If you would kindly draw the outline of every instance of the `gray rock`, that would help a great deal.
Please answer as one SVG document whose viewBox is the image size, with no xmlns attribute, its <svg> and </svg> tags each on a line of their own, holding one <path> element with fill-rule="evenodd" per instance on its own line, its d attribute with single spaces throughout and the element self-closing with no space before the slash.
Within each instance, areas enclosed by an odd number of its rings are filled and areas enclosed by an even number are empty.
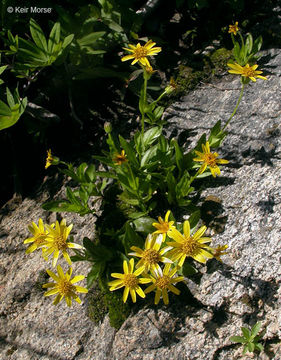
<svg viewBox="0 0 281 360">
<path fill-rule="evenodd" d="M 229 134 L 219 151 L 221 157 L 229 159 L 230 165 L 222 166 L 222 177 L 209 180 L 207 188 L 202 193 L 202 200 L 218 199 L 221 208 L 218 214 L 214 211 L 214 220 L 206 219 L 215 245 L 228 243 L 229 256 L 223 256 L 224 264 L 212 260 L 202 269 L 203 274 L 199 283 L 188 280 L 189 300 L 184 304 L 171 296 L 171 306 L 147 307 L 127 319 L 118 332 L 110 327 L 107 316 L 99 326 L 93 324 L 86 316 L 85 306 L 76 304 L 70 309 L 63 304 L 55 307 L 36 285 L 40 280 L 40 272 L 47 267 L 39 252 L 26 256 L 23 241 L 28 235 L 27 224 L 41 217 L 47 221 L 49 215 L 39 207 L 45 199 L 25 200 L 1 218 L 0 291 L 0 359 L 7 360 L 101 360 L 106 359 L 125 360 L 226 360 L 242 358 L 242 347 L 234 344 L 229 340 L 229 336 L 241 334 L 241 326 L 252 325 L 259 320 L 265 329 L 266 349 L 258 358 L 281 360 L 281 308 L 280 291 L 281 271 L 280 266 L 281 234 L 281 191 L 280 178 L 281 168 L 280 149 L 281 145 L 280 132 L 281 103 L 280 98 L 281 50 L 274 50 L 264 53 L 262 70 L 269 72 L 268 81 L 259 80 L 247 86 L 240 106 L 228 129 Z M 228 75 L 215 84 L 206 84 L 187 95 L 167 111 L 170 124 L 168 133 L 184 141 L 187 149 L 192 147 L 203 132 L 207 132 L 219 119 L 225 122 L 232 112 L 239 93 L 239 77 Z M 78 243 L 84 236 L 93 237 L 94 219 L 89 216 L 81 217 L 66 213 L 66 220 L 75 224 L 75 238 Z M 85 263 L 75 263 L 75 273 L 87 274 L 90 266 Z"/>
</svg>

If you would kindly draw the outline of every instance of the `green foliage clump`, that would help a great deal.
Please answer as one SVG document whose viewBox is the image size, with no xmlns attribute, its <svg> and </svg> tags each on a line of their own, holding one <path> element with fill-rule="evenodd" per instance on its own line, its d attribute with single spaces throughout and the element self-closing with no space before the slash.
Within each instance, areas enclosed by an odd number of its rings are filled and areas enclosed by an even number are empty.
<svg viewBox="0 0 281 360">
<path fill-rule="evenodd" d="M 209 56 L 211 61 L 214 66 L 216 71 L 220 71 L 224 69 L 225 69 L 226 66 L 231 57 L 232 53 L 232 51 L 225 48 L 220 48 L 216 50 Z"/>
<path fill-rule="evenodd" d="M 265 329 L 259 336 L 258 334 L 260 331 L 261 327 L 261 323 L 257 322 L 251 329 L 243 327 L 241 328 L 243 335 L 244 336 L 234 336 L 230 337 L 230 340 L 236 343 L 240 343 L 244 345 L 243 352 L 243 356 L 247 351 L 252 352 L 256 352 L 254 351 L 260 352 L 264 350 L 263 344 L 259 343 L 259 342 L 262 338 L 265 332 Z"/>
</svg>

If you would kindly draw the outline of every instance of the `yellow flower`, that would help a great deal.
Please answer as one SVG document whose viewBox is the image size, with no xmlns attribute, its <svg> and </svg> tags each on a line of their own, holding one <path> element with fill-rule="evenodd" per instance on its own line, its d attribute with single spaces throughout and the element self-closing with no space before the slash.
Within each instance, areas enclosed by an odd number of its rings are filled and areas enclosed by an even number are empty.
<svg viewBox="0 0 281 360">
<path fill-rule="evenodd" d="M 196 231 L 194 235 L 190 235 L 190 224 L 188 220 L 186 220 L 183 225 L 183 229 L 184 235 L 181 234 L 177 229 L 173 229 L 168 232 L 168 236 L 176 242 L 167 242 L 167 244 L 173 248 L 168 255 L 174 262 L 178 261 L 178 266 L 181 267 L 185 261 L 186 257 L 192 257 L 197 261 L 201 263 L 206 263 L 206 258 L 213 258 L 212 252 L 212 248 L 205 244 L 211 242 L 211 238 L 207 237 L 202 237 L 206 230 L 206 226 L 202 226 Z"/>
<path fill-rule="evenodd" d="M 233 33 L 235 36 L 239 30 L 238 26 L 238 22 L 234 22 L 236 23 L 233 25 L 229 25 L 229 29 L 228 33 Z"/>
<path fill-rule="evenodd" d="M 166 306 L 169 302 L 168 293 L 168 289 L 177 295 L 181 294 L 179 290 L 172 284 L 185 280 L 183 276 L 174 277 L 178 268 L 174 267 L 171 271 L 171 264 L 166 264 L 162 273 L 162 270 L 153 273 L 153 275 L 149 275 L 153 284 L 146 288 L 144 292 L 146 294 L 156 289 L 156 291 L 154 303 L 157 305 L 159 302 L 162 295 L 164 303 Z"/>
<path fill-rule="evenodd" d="M 163 255 L 169 250 L 171 250 L 171 247 L 165 247 L 160 250 L 163 238 L 163 235 L 161 234 L 157 236 L 149 234 L 146 239 L 145 244 L 145 249 L 143 250 L 135 246 L 130 247 L 134 252 L 128 254 L 134 256 L 141 258 L 137 264 L 136 263 L 136 268 L 142 268 L 146 273 L 150 270 L 155 270 L 160 269 L 158 262 L 168 263 L 172 263 L 172 261 L 164 256 Z"/>
<path fill-rule="evenodd" d="M 229 253 L 223 250 L 226 250 L 228 247 L 228 245 L 221 245 L 213 249 L 213 254 L 214 258 L 221 262 L 223 261 L 221 259 L 220 256 L 228 254 Z"/>
<path fill-rule="evenodd" d="M 159 215 L 158 219 L 158 223 L 152 223 L 152 224 L 157 230 L 152 234 L 163 234 L 163 242 L 165 241 L 166 235 L 168 231 L 176 227 L 174 225 L 173 227 L 174 221 L 168 221 L 169 216 L 171 212 L 172 211 L 168 210 L 165 216 L 165 217 L 164 221 Z"/>
<path fill-rule="evenodd" d="M 72 268 L 70 268 L 64 275 L 62 268 L 58 264 L 57 269 L 58 276 L 51 271 L 50 270 L 46 270 L 48 274 L 56 283 L 48 283 L 41 286 L 44 288 L 52 288 L 45 292 L 43 296 L 48 296 L 58 294 L 52 304 L 56 305 L 65 297 L 66 304 L 70 307 L 72 303 L 72 298 L 81 305 L 81 301 L 76 292 L 85 293 L 89 292 L 86 288 L 79 286 L 73 285 L 73 284 L 82 280 L 86 277 L 81 275 L 74 276 L 71 280 Z"/>
<path fill-rule="evenodd" d="M 45 168 L 46 170 L 49 166 L 54 165 L 58 165 L 60 163 L 60 159 L 57 157 L 52 155 L 51 150 L 50 148 L 47 152 L 47 155 Z"/>
<path fill-rule="evenodd" d="M 34 243 L 25 251 L 27 255 L 28 254 L 43 246 L 45 243 L 46 238 L 48 233 L 45 229 L 43 221 L 40 217 L 38 223 L 38 227 L 33 221 L 31 226 L 30 224 L 28 227 L 29 231 L 34 235 L 32 237 L 28 238 L 24 241 L 24 244 L 30 243 Z"/>
<path fill-rule="evenodd" d="M 134 259 L 130 259 L 130 261 L 128 262 L 124 260 L 123 265 L 124 274 L 118 273 L 112 273 L 111 276 L 118 279 L 110 282 L 108 284 L 110 287 L 110 291 L 113 291 L 123 287 L 125 287 L 123 294 L 123 302 L 125 303 L 127 300 L 129 292 L 134 303 L 136 302 L 136 292 L 140 297 L 144 298 L 145 294 L 139 285 L 139 284 L 143 284 L 151 282 L 151 279 L 145 278 L 137 278 L 143 272 L 143 268 L 140 268 L 134 271 Z"/>
<path fill-rule="evenodd" d="M 123 151 L 122 149 L 121 154 L 115 154 L 114 158 L 113 159 L 114 164 L 117 165 L 121 165 L 125 162 L 128 161 L 126 157 L 126 155 L 124 149 Z"/>
<path fill-rule="evenodd" d="M 121 60 L 121 61 L 125 61 L 133 59 L 132 64 L 132 65 L 138 62 L 145 67 L 151 67 L 151 66 L 147 58 L 147 56 L 151 56 L 155 55 L 161 51 L 161 47 L 157 47 L 153 48 L 156 43 L 151 40 L 149 40 L 143 47 L 139 42 L 136 46 L 134 45 L 129 44 L 129 48 L 123 48 L 126 50 L 130 52 L 132 54 L 124 56 Z"/>
<path fill-rule="evenodd" d="M 194 161 L 203 162 L 199 170 L 199 174 L 201 174 L 205 171 L 208 166 L 214 178 L 217 175 L 215 174 L 220 175 L 220 170 L 217 164 L 226 164 L 230 162 L 227 160 L 221 159 L 217 159 L 218 155 L 219 154 L 215 152 L 211 154 L 210 149 L 209 142 L 206 142 L 206 145 L 202 144 L 202 147 L 203 153 L 200 152 L 195 150 L 195 152 L 198 157 L 193 159 Z"/>
<path fill-rule="evenodd" d="M 258 65 L 256 64 L 252 66 L 251 66 L 248 64 L 247 63 L 244 67 L 236 63 L 234 64 L 228 63 L 227 65 L 233 70 L 228 70 L 229 73 L 233 74 L 237 74 L 247 79 L 251 79 L 254 82 L 256 82 L 256 78 L 261 78 L 259 79 L 267 80 L 267 78 L 263 76 L 259 75 L 262 74 L 262 71 L 257 71 Z"/>
<path fill-rule="evenodd" d="M 74 243 L 68 242 L 67 239 L 71 230 L 73 225 L 66 226 L 66 221 L 67 220 L 63 219 L 60 224 L 57 220 L 55 226 L 54 224 L 50 226 L 46 224 L 46 227 L 49 233 L 48 233 L 46 238 L 46 242 L 44 243 L 43 256 L 45 260 L 54 252 L 52 264 L 55 267 L 59 256 L 60 250 L 70 266 L 71 264 L 71 260 L 67 252 L 67 248 L 74 248 L 79 249 L 83 248 L 82 246 Z"/>
</svg>

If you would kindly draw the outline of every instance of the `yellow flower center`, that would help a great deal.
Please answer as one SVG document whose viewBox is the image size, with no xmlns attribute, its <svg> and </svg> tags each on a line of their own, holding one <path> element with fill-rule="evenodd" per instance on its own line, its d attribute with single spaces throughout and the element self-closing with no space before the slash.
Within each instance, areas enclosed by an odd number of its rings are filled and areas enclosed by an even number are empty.
<svg viewBox="0 0 281 360">
<path fill-rule="evenodd" d="M 133 274 L 125 274 L 124 279 L 124 284 L 125 286 L 130 288 L 133 289 L 137 287 L 139 281 L 137 277 Z"/>
<path fill-rule="evenodd" d="M 170 228 L 170 224 L 167 222 L 163 222 L 158 226 L 158 230 L 162 232 L 163 233 L 167 233 Z"/>
<path fill-rule="evenodd" d="M 143 258 L 145 262 L 145 263 L 150 264 L 155 264 L 159 262 L 160 261 L 160 257 L 158 251 L 157 251 L 153 249 L 148 249 L 144 251 Z"/>
<path fill-rule="evenodd" d="M 54 246 L 59 250 L 64 250 L 68 247 L 67 246 L 66 240 L 63 235 L 59 235 L 54 238 Z"/>
<path fill-rule="evenodd" d="M 38 245 L 42 244 L 46 238 L 46 234 L 44 233 L 38 233 L 36 236 L 35 240 L 34 242 Z"/>
<path fill-rule="evenodd" d="M 242 76 L 243 75 L 246 77 L 255 77 L 256 73 L 255 75 L 255 70 L 254 70 L 250 67 L 244 67 L 243 70 Z"/>
<path fill-rule="evenodd" d="M 182 253 L 188 256 L 191 256 L 195 251 L 198 247 L 198 245 L 196 241 L 191 237 L 190 237 L 181 245 L 181 249 Z"/>
<path fill-rule="evenodd" d="M 65 279 L 63 279 L 59 281 L 57 287 L 60 294 L 64 295 L 68 295 L 70 292 L 75 291 L 75 289 L 74 285 L 70 283 L 71 282 Z"/>
<path fill-rule="evenodd" d="M 216 156 L 212 153 L 207 153 L 205 154 L 204 155 L 204 162 L 208 164 L 206 165 L 212 166 L 210 167 L 215 167 L 216 165 Z"/>
<path fill-rule="evenodd" d="M 170 283 L 170 277 L 166 275 L 163 275 L 163 277 L 158 278 L 155 283 L 158 288 L 163 289 L 167 288 Z"/>
<path fill-rule="evenodd" d="M 135 59 L 140 59 L 147 56 L 148 54 L 148 52 L 146 48 L 142 46 L 140 47 L 138 47 L 134 49 L 134 55 Z"/>
</svg>

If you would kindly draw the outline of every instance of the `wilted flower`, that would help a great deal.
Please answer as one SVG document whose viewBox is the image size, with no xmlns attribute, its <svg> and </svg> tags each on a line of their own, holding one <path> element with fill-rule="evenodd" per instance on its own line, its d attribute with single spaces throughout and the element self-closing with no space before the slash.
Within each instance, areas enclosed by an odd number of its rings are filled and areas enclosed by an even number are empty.
<svg viewBox="0 0 281 360">
<path fill-rule="evenodd" d="M 47 152 L 47 155 L 45 168 L 46 170 L 49 166 L 54 165 L 55 165 L 59 164 L 60 160 L 58 157 L 52 155 L 51 150 L 50 148 Z"/>
<path fill-rule="evenodd" d="M 120 154 L 115 154 L 114 158 L 113 156 L 113 161 L 115 165 L 121 165 L 125 162 L 128 161 L 126 157 L 125 151 L 123 149 Z"/>
<path fill-rule="evenodd" d="M 234 22 L 236 23 L 233 25 L 229 25 L 229 29 L 228 33 L 233 33 L 235 36 L 239 30 L 238 26 L 238 22 Z"/>
<path fill-rule="evenodd" d="M 228 246 L 226 243 L 225 245 L 221 245 L 213 249 L 213 255 L 215 259 L 221 262 L 222 262 L 221 258 L 219 257 L 227 254 L 229 253 L 223 250 L 225 250 L 229 247 Z"/>
</svg>

